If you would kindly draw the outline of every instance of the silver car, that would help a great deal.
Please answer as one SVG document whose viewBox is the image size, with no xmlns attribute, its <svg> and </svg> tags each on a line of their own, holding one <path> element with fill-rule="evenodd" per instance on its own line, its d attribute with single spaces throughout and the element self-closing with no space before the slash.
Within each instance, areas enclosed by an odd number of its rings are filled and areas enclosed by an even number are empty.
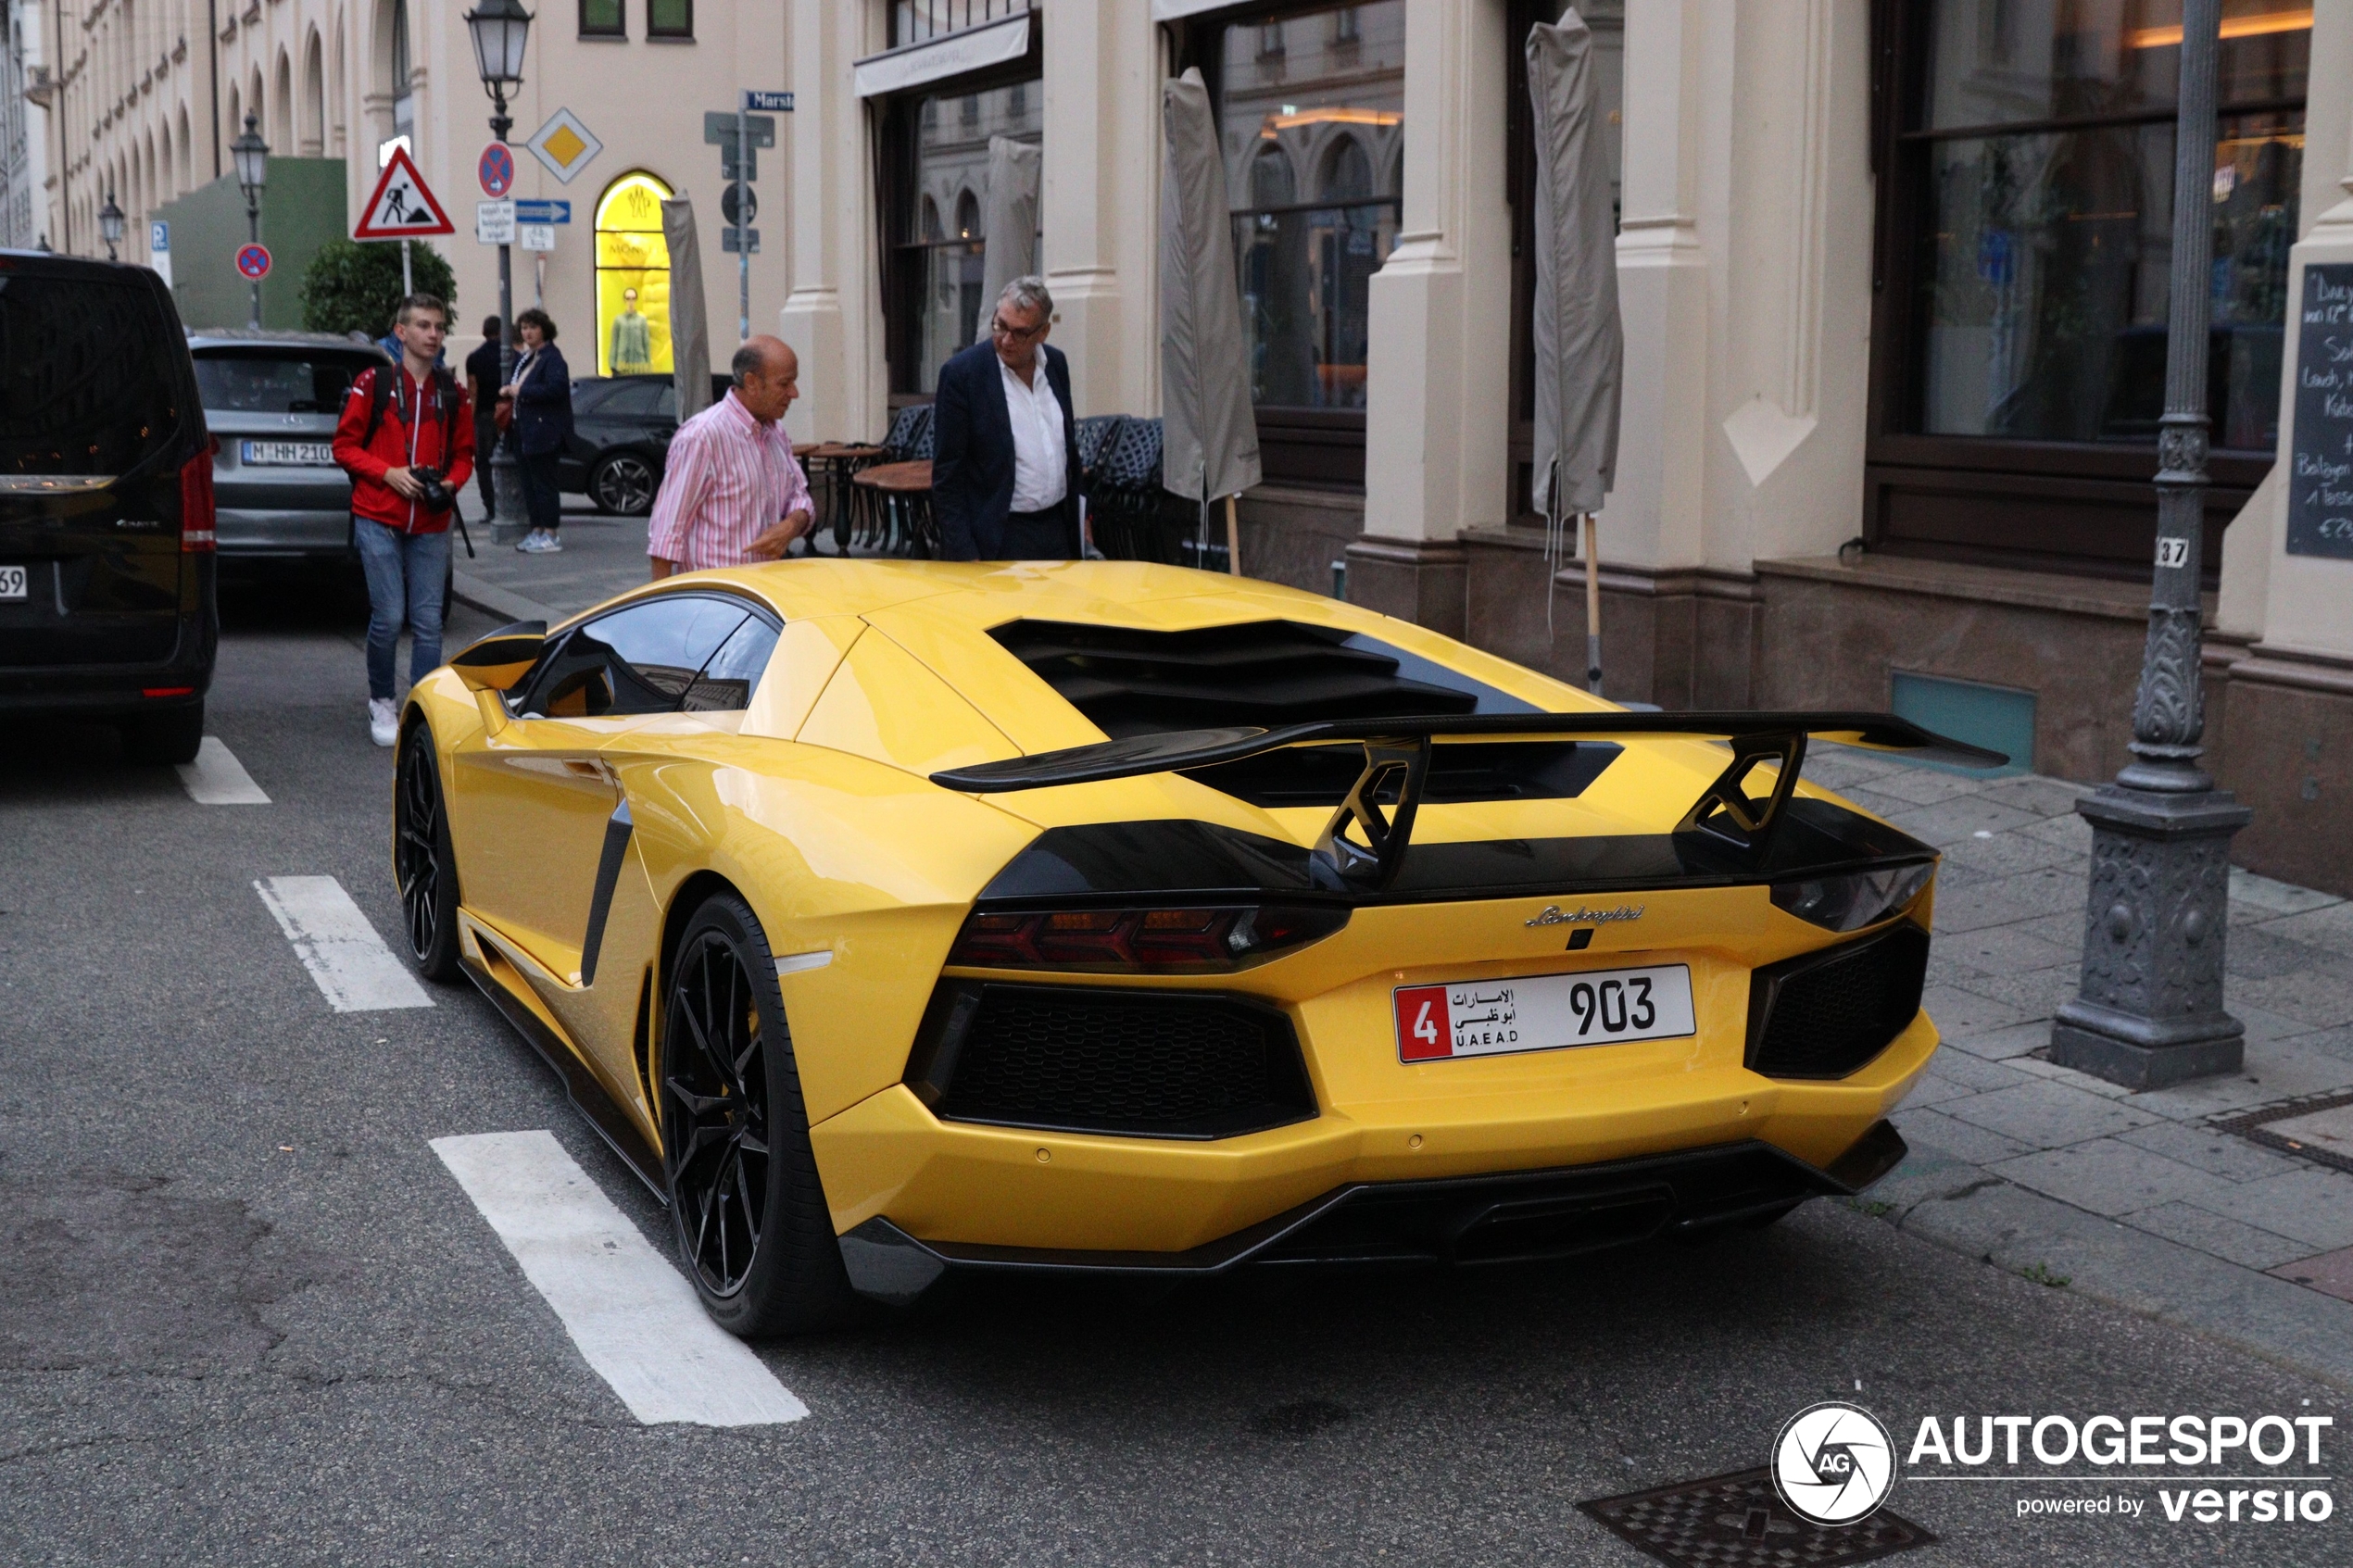
<svg viewBox="0 0 2353 1568">
<path fill-rule="evenodd" d="M 349 478 L 333 461 L 331 440 L 351 383 L 359 370 L 391 363 L 377 346 L 322 333 L 224 329 L 191 332 L 189 344 L 207 425 L 216 439 L 214 461 L 219 552 L 223 558 L 352 560 Z"/>
</svg>

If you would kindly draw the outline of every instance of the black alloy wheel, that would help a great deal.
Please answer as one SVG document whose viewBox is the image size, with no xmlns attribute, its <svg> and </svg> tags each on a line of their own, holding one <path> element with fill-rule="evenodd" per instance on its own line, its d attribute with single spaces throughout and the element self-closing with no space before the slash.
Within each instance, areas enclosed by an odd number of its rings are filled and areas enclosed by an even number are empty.
<svg viewBox="0 0 2353 1568">
<path fill-rule="evenodd" d="M 409 950 L 422 974 L 433 981 L 449 983 L 460 978 L 457 930 L 458 877 L 430 729 L 422 722 L 413 725 L 401 748 L 395 799 L 395 869 Z"/>
<path fill-rule="evenodd" d="M 693 916 L 668 967 L 660 1098 L 665 1172 L 681 1253 L 706 1309 L 723 1327 L 747 1339 L 803 1332 L 840 1323 L 854 1305 L 811 1148 L 793 1053 L 767 944 L 749 908 L 730 893 L 710 898 Z"/>
<path fill-rule="evenodd" d="M 620 452 L 604 457 L 591 471 L 587 491 L 601 512 L 635 517 L 648 513 L 660 483 L 651 465 L 643 456 L 633 452 Z"/>
</svg>

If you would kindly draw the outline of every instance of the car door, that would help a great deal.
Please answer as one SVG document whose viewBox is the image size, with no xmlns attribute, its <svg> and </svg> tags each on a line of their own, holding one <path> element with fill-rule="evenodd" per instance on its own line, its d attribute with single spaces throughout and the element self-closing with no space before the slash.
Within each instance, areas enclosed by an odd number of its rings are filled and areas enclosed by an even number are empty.
<svg viewBox="0 0 2353 1568">
<path fill-rule="evenodd" d="M 459 752 L 459 817 L 466 826 L 458 847 L 465 906 L 520 946 L 562 985 L 581 985 L 582 959 L 605 842 L 622 796 L 603 748 L 626 732 L 679 709 L 702 669 L 749 614 L 742 601 L 713 593 L 676 592 L 643 598 L 587 621 L 557 638 L 509 700 L 511 721 Z"/>
<path fill-rule="evenodd" d="M 775 650 L 780 627 L 763 609 L 747 614 L 685 686 L 677 711 L 623 731 L 607 743 L 603 754 L 615 771 L 624 807 L 609 819 L 592 893 L 580 988 L 548 997 L 551 1008 L 650 1139 L 658 1141 L 640 1030 L 662 917 L 639 817 L 657 828 L 668 823 L 667 846 L 651 858 L 674 875 L 681 845 L 673 791 L 680 759 L 693 761 L 710 739 L 736 734 Z M 695 640 L 680 649 L 680 659 L 692 659 L 708 626 L 698 626 Z M 698 864 L 701 844 L 690 834 L 687 843 Z"/>
</svg>

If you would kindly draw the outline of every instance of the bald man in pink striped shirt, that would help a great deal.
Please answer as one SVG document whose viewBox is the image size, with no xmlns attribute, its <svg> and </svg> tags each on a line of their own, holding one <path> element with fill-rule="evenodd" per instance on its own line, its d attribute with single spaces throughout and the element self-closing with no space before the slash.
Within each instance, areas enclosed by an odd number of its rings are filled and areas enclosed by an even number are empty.
<svg viewBox="0 0 2353 1568">
<path fill-rule="evenodd" d="M 648 546 L 651 577 L 658 581 L 676 572 L 774 560 L 812 524 L 813 510 L 807 482 L 780 422 L 797 395 L 798 362 L 794 350 L 775 337 L 753 336 L 737 351 L 732 363 L 734 384 L 724 398 L 683 423 L 668 448 L 664 477 L 651 514 Z"/>
</svg>

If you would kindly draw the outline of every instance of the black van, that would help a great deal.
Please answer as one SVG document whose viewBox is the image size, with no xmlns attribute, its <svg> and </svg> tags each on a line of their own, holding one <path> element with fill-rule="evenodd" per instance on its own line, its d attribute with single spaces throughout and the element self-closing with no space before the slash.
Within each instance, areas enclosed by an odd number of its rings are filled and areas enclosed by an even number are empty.
<svg viewBox="0 0 2353 1568">
<path fill-rule="evenodd" d="M 128 757 L 143 761 L 187 761 L 196 756 L 218 642 L 212 453 L 183 332 L 166 284 L 146 269 L 30 252 L 0 251 L 0 721 L 29 713 L 69 714 L 120 722 Z"/>
</svg>

